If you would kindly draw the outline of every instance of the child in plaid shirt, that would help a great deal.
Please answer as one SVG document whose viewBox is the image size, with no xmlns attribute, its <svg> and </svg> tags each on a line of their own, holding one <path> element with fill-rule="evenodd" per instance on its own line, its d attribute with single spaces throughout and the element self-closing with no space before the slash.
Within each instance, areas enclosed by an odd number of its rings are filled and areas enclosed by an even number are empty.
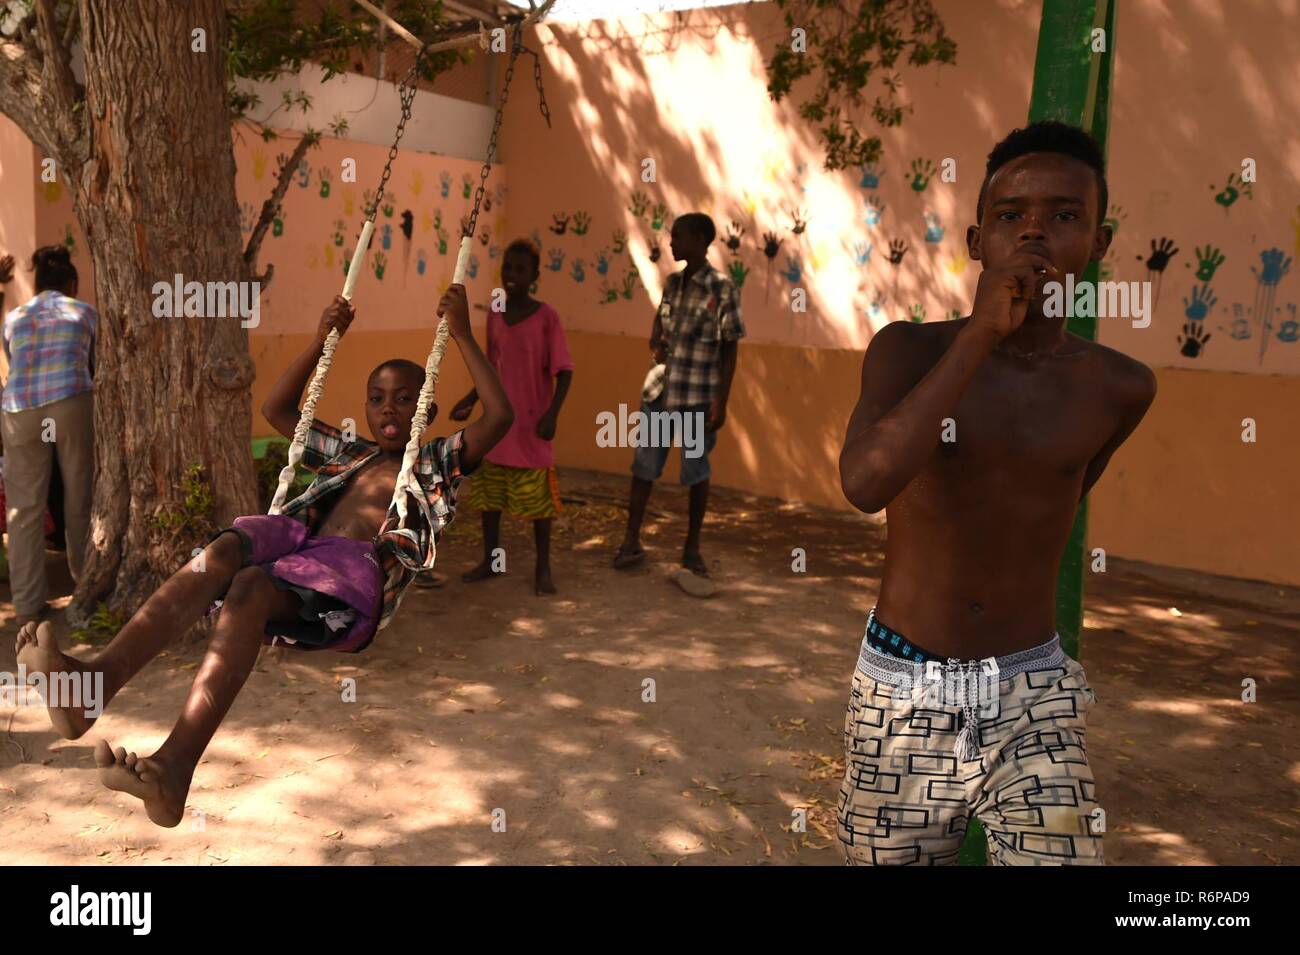
<svg viewBox="0 0 1300 955">
<path fill-rule="evenodd" d="M 298 648 L 358 651 L 389 621 L 413 575 L 432 566 L 435 535 L 453 518 L 456 484 L 510 428 L 513 415 L 500 382 L 471 334 L 464 286 L 456 284 L 445 293 L 437 310 L 447 319 L 485 408 L 485 414 L 465 429 L 421 448 L 417 476 L 421 490 L 410 498 L 411 528 L 396 528 L 396 509 L 389 507 L 423 379 L 421 366 L 396 359 L 376 367 L 367 384 L 366 416 L 375 441 L 345 440 L 342 431 L 314 421 L 302 461 L 318 475 L 308 491 L 284 507 L 282 514 L 240 518 L 213 538 L 201 555 L 176 572 L 143 605 L 103 652 L 86 663 L 60 653 L 48 624 L 25 626 L 18 637 L 18 659 L 30 673 L 90 674 L 99 689 L 89 708 L 48 705 L 54 728 L 67 739 L 80 737 L 129 679 L 219 598 L 224 598 L 211 643 L 174 730 L 158 751 L 144 759 L 98 740 L 94 754 L 105 786 L 141 798 L 151 821 L 175 827 L 181 820 L 194 769 L 252 668 L 262 642 L 283 640 Z M 323 314 L 315 341 L 283 374 L 263 406 L 263 414 L 283 434 L 291 436 L 298 419 L 297 402 L 317 362 L 331 327 L 344 334 L 354 315 L 347 300 L 337 297 Z"/>
</svg>

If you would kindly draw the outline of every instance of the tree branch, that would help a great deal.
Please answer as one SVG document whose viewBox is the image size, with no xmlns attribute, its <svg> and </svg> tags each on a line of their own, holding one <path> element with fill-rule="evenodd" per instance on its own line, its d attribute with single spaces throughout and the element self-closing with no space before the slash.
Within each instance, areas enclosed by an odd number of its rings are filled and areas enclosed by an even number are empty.
<svg viewBox="0 0 1300 955">
<path fill-rule="evenodd" d="M 242 258 L 251 275 L 254 271 L 261 244 L 290 185 L 291 177 L 308 150 L 318 142 L 318 136 L 309 134 L 303 136 L 292 153 L 278 171 L 276 184 L 271 194 L 264 203 L 258 220 L 252 231 Z M 269 282 L 272 270 L 269 265 L 267 271 L 260 279 Z"/>
<path fill-rule="evenodd" d="M 56 154 L 52 127 L 42 106 L 42 85 L 39 65 L 40 53 L 34 43 L 8 38 L 0 38 L 0 112 L 9 117 L 27 137 L 48 155 Z"/>
<path fill-rule="evenodd" d="M 84 117 L 79 123 L 77 107 L 84 102 L 84 91 L 77 82 L 72 70 L 70 49 L 64 42 L 55 7 L 57 0 L 36 0 L 35 6 L 38 29 L 34 37 L 42 55 L 41 84 L 41 96 L 47 115 L 53 118 L 58 148 L 56 158 L 63 164 L 75 163 L 80 153 L 79 146 L 84 137 Z"/>
</svg>

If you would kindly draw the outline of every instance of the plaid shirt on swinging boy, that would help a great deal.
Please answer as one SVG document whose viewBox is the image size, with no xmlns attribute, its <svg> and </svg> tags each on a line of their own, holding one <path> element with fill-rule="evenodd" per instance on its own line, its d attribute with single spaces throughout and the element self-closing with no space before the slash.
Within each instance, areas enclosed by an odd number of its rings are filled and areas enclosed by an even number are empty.
<svg viewBox="0 0 1300 955">
<path fill-rule="evenodd" d="M 738 291 L 730 278 L 706 263 L 683 288 L 684 269 L 668 276 L 658 312 L 664 343 L 673 343 L 673 351 L 666 361 L 664 395 L 666 411 L 711 403 L 720 382 L 719 355 L 722 341 L 739 341 L 746 333 L 741 317 Z"/>
<path fill-rule="evenodd" d="M 418 572 L 433 569 L 436 537 L 454 517 L 456 485 L 474 469 L 462 469 L 461 459 L 464 437 L 463 429 L 446 438 L 437 438 L 421 446 L 416 466 L 416 478 L 422 493 L 414 495 L 418 510 L 408 510 L 408 528 L 397 528 L 397 507 L 390 506 L 382 529 L 372 540 L 384 579 L 382 607 L 376 631 L 386 628 L 403 595 Z M 314 418 L 306 440 L 301 464 L 317 475 L 306 491 L 283 506 L 281 514 L 295 517 L 313 529 L 317 524 L 322 502 L 345 487 L 348 481 L 380 451 L 376 443 L 360 438 L 345 442 L 341 429 Z"/>
</svg>

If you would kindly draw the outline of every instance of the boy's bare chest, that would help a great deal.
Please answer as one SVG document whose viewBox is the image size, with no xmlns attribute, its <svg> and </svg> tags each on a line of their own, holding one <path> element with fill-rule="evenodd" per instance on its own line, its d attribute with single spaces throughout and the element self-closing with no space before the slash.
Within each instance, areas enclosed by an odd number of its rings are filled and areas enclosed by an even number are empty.
<svg viewBox="0 0 1300 955">
<path fill-rule="evenodd" d="M 1057 362 L 1032 372 L 988 365 L 978 371 L 960 401 L 953 419 L 941 432 L 936 463 L 961 469 L 970 480 L 980 469 L 1000 474 L 1010 469 L 1024 476 L 1071 478 L 1081 473 L 1114 431 L 1115 424 L 1101 383 L 1089 375 L 1083 359 Z"/>
<path fill-rule="evenodd" d="M 354 536 L 377 533 L 387 512 L 401 462 L 372 460 L 359 468 L 336 495 L 325 516 L 318 531 L 321 535 Z"/>
</svg>

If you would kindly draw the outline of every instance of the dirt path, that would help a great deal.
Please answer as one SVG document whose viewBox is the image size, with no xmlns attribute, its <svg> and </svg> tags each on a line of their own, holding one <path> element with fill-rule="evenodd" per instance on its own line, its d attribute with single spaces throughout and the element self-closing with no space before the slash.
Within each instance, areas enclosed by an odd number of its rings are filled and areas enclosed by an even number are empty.
<svg viewBox="0 0 1300 955">
<path fill-rule="evenodd" d="M 721 590 L 709 601 L 687 597 L 668 582 L 684 534 L 685 493 L 677 487 L 656 488 L 646 534 L 651 560 L 643 569 L 617 574 L 607 564 L 622 527 L 625 478 L 566 471 L 560 478 L 566 497 L 580 499 L 558 523 L 554 552 L 558 599 L 533 597 L 531 528 L 506 522 L 508 578 L 463 586 L 457 574 L 477 561 L 478 517 L 466 507 L 441 546 L 443 571 L 456 575 L 443 591 L 410 590 L 396 621 L 363 655 L 265 655 L 197 772 L 187 821 L 173 831 L 155 828 L 132 799 L 99 787 L 91 758 L 93 737 L 147 752 L 165 737 L 185 695 L 203 646 L 178 646 L 144 670 L 85 739 L 69 743 L 55 737 L 41 708 L 0 710 L 0 863 L 839 864 L 832 816 L 842 766 L 841 731 L 849 679 L 880 571 L 884 530 L 859 517 L 716 490 L 704 544 Z M 1108 824 L 1107 853 L 1111 864 L 1275 864 L 1300 862 L 1300 753 L 1296 662 L 1300 592 L 1111 560 L 1106 574 L 1090 579 L 1084 661 L 1100 701 L 1091 718 L 1089 747 Z M 0 670 L 14 671 L 12 606 L 0 607 Z M 808 833 L 790 833 L 793 809 L 808 809 Z M 1242 679 L 1256 680 L 1258 703 L 1242 703 Z M 807 573 L 791 572 L 794 547 L 807 550 Z M 356 679 L 357 703 L 340 699 L 343 678 Z"/>
</svg>

